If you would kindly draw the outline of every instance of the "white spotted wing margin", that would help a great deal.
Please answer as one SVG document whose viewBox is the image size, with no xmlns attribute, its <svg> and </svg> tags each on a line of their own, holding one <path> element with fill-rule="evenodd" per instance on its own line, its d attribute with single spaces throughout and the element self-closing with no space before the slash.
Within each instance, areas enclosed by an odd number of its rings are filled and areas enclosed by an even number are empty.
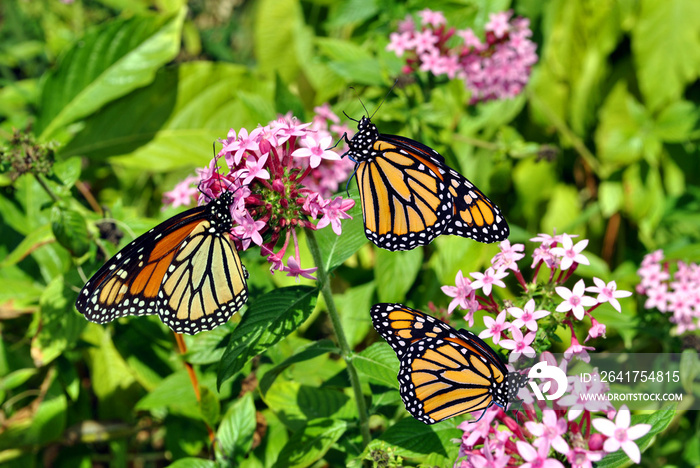
<svg viewBox="0 0 700 468">
<path fill-rule="evenodd" d="M 88 281 L 79 294 L 75 308 L 89 320 L 98 323 L 106 323 L 123 316 L 157 314 L 174 332 L 190 334 L 212 329 L 228 320 L 247 300 L 247 272 L 241 262 L 229 233 L 232 221 L 229 208 L 234 196 L 227 191 L 218 198 L 205 205 L 181 213 L 155 227 L 129 244 L 112 258 Z"/>
<path fill-rule="evenodd" d="M 527 381 L 526 377 L 514 372 L 509 372 L 500 357 L 482 340 L 472 332 L 464 330 L 457 331 L 449 325 L 422 312 L 399 304 L 375 304 L 370 312 L 374 327 L 395 351 L 400 362 L 398 378 L 402 400 L 410 414 L 423 423 L 432 424 L 462 414 L 486 409 L 494 404 L 504 408 L 514 399 L 518 391 Z"/>
</svg>

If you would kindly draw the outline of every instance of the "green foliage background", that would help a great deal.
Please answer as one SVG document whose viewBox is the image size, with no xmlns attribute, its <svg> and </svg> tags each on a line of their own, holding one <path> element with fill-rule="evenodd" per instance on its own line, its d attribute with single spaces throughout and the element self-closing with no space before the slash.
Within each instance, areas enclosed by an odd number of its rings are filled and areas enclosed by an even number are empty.
<svg viewBox="0 0 700 468">
<path fill-rule="evenodd" d="M 450 466 L 457 454 L 455 420 L 428 427 L 408 417 L 397 394 L 397 358 L 372 330 L 367 310 L 376 301 L 400 301 L 423 309 L 429 303 L 448 305 L 439 285 L 453 284 L 456 271 L 479 271 L 497 248 L 447 236 L 412 252 L 391 254 L 365 243 L 358 209 L 340 237 L 322 231 L 317 234 L 324 265 L 332 272 L 332 288 L 371 416 L 372 443 L 363 449 L 348 378 L 315 284 L 298 285 L 270 272 L 257 253 L 246 252 L 242 259 L 250 271 L 251 301 L 241 316 L 214 331 L 187 338 L 188 354 L 181 357 L 169 332 L 155 317 L 119 320 L 105 327 L 86 322 L 73 308 L 78 289 L 104 259 L 97 258 L 97 243 L 111 255 L 119 249 L 99 238 L 96 224 L 102 217 L 90 209 L 83 194 L 87 187 L 126 235 L 121 245 L 177 211 L 160 211 L 161 193 L 212 158 L 211 145 L 231 128 L 252 128 L 290 110 L 302 121 L 311 120 L 313 107 L 328 101 L 339 115 L 362 116 L 358 95 L 372 112 L 401 71 L 402 61 L 384 49 L 399 20 L 426 7 L 444 12 L 450 26 L 482 31 L 490 13 L 510 9 L 530 19 L 540 58 L 525 93 L 515 99 L 470 106 L 462 81 L 438 81 L 424 74 L 400 82 L 373 119 L 382 132 L 408 135 L 435 148 L 501 206 L 512 227 L 511 242 L 523 242 L 538 232 L 569 232 L 590 239 L 591 266 L 578 268 L 581 276 L 616 279 L 620 288 L 634 290 L 636 267 L 644 254 L 663 247 L 667 258 L 698 262 L 700 255 L 700 172 L 698 116 L 700 61 L 700 4 L 695 0 L 530 0 L 514 1 L 272 0 L 238 1 L 125 0 L 60 2 L 7 0 L 0 5 L 0 136 L 9 142 L 14 129 L 30 129 L 39 144 L 53 144 L 56 164 L 42 176 L 0 174 L 0 422 L 0 462 L 12 466 L 160 466 L 176 460 L 174 466 L 358 466 L 375 449 L 388 450 L 407 464 Z M 638 352 L 674 352 L 697 345 L 697 337 L 672 338 L 667 317 L 643 310 L 637 297 L 623 301 L 623 315 L 601 306 L 595 315 L 608 326 L 608 337 L 594 342 L 597 349 Z M 654 424 L 642 464 L 675 466 L 700 465 L 700 421 L 695 411 L 636 417 Z M 198 403 L 181 360 L 195 364 L 203 395 Z M 619 467 L 630 461 L 618 453 L 600 463 Z M 217 449 L 209 447 L 207 425 L 216 429 Z"/>
</svg>

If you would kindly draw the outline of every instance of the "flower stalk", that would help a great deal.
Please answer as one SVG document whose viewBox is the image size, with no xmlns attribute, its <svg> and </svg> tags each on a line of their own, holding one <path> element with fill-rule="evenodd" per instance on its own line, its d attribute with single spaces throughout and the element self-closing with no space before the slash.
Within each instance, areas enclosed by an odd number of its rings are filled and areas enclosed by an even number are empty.
<svg viewBox="0 0 700 468">
<path fill-rule="evenodd" d="M 317 268 L 316 272 L 317 280 L 327 308 L 333 327 L 334 332 L 340 349 L 340 353 L 345 362 L 349 378 L 353 391 L 358 412 L 358 416 L 360 424 L 360 430 L 363 442 L 363 448 L 368 445 L 371 439 L 369 429 L 369 419 L 366 405 L 362 391 L 358 375 L 352 361 L 352 352 L 344 332 L 338 311 L 336 307 L 330 285 L 329 273 L 326 269 L 321 254 L 320 249 L 313 230 L 306 229 L 307 242 L 315 264 Z"/>
</svg>

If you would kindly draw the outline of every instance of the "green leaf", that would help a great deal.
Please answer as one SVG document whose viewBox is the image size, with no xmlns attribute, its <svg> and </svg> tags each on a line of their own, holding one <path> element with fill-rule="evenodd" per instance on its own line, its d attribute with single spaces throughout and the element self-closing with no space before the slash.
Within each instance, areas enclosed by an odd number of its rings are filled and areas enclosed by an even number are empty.
<svg viewBox="0 0 700 468">
<path fill-rule="evenodd" d="M 297 382 L 278 379 L 264 396 L 264 400 L 268 407 L 273 410 L 286 426 L 295 431 L 303 427 L 306 421 L 323 418 L 352 419 L 357 417 L 357 409 L 352 398 L 336 388 L 319 388 L 301 384 Z"/>
<path fill-rule="evenodd" d="M 152 172 L 169 171 L 181 167 L 192 167 L 206 165 L 211 158 L 212 142 L 225 136 L 229 128 L 253 127 L 261 122 L 243 106 L 239 94 L 244 90 L 254 91 L 263 86 L 253 79 L 245 67 L 228 64 L 218 64 L 210 62 L 194 62 L 159 71 L 151 85 L 140 89 L 107 106 L 97 114 L 86 120 L 83 130 L 67 145 L 61 149 L 61 156 L 83 155 L 97 162 L 110 157 L 115 163 Z"/>
<path fill-rule="evenodd" d="M 94 113 L 108 103 L 152 81 L 157 69 L 174 58 L 179 50 L 180 33 L 186 10 L 182 8 L 178 15 L 165 21 L 160 16 L 142 16 L 103 24 L 89 31 L 66 53 L 57 69 L 48 75 L 43 87 L 39 115 L 35 129 L 45 141 L 55 136 L 62 127 Z"/>
<path fill-rule="evenodd" d="M 656 126 L 654 130 L 655 135 L 665 142 L 681 143 L 691 138 L 690 134 L 698 121 L 699 110 L 692 102 L 681 100 L 672 103 L 661 111 L 656 117 Z"/>
<path fill-rule="evenodd" d="M 258 62 L 261 72 L 270 74 L 278 72 L 286 83 L 293 81 L 299 69 L 299 61 L 297 57 L 297 42 L 304 27 L 303 12 L 299 0 L 263 0 L 257 3 L 257 13 L 254 28 L 254 38 L 255 56 Z"/>
<path fill-rule="evenodd" d="M 277 377 L 281 373 L 291 365 L 311 359 L 327 353 L 339 353 L 339 350 L 331 340 L 325 339 L 310 344 L 304 348 L 297 350 L 295 354 L 286 359 L 282 362 L 265 373 L 259 383 L 260 392 L 265 395 Z"/>
<path fill-rule="evenodd" d="M 167 408 L 179 414 L 197 419 L 201 419 L 202 415 L 188 374 L 184 369 L 165 378 L 160 384 L 137 402 L 134 409 L 141 410 L 152 410 L 162 408 Z"/>
<path fill-rule="evenodd" d="M 423 247 L 419 247 L 412 250 L 398 253 L 389 251 L 382 249 L 376 249 L 375 278 L 379 300 L 383 302 L 389 302 L 404 301 L 407 293 L 411 288 L 417 277 L 423 263 L 424 254 Z"/>
<path fill-rule="evenodd" d="M 206 386 L 202 385 L 200 387 L 200 400 L 198 404 L 202 419 L 209 427 L 213 427 L 218 423 L 221 409 L 219 399 L 216 393 Z"/>
<path fill-rule="evenodd" d="M 364 47 L 356 45 L 351 42 L 332 38 L 317 38 L 316 43 L 321 54 L 329 58 L 328 67 L 349 82 L 382 86 L 385 82 L 384 75 L 377 59 Z"/>
<path fill-rule="evenodd" d="M 564 232 L 574 227 L 573 224 L 581 212 L 580 209 L 580 201 L 576 188 L 569 185 L 559 184 L 555 186 L 545 214 L 541 220 L 541 232 L 551 232 L 555 229 L 559 232 Z"/>
<path fill-rule="evenodd" d="M 371 308 L 374 292 L 376 288 L 375 282 L 371 282 L 345 290 L 344 294 L 336 295 L 336 303 L 340 316 L 343 329 L 350 347 L 352 349 L 359 344 L 366 338 L 367 334 L 372 328 L 372 323 L 368 312 Z"/>
<path fill-rule="evenodd" d="M 318 419 L 320 420 L 311 421 L 301 430 L 296 432 L 289 440 L 283 449 L 278 458 L 276 466 L 280 466 L 292 468 L 301 467 L 307 467 L 323 457 L 333 444 L 340 439 L 347 429 L 347 422 L 342 420 L 330 419 Z"/>
<path fill-rule="evenodd" d="M 67 350 L 74 347 L 80 335 L 88 323 L 80 314 L 76 313 L 73 304 L 75 294 L 66 283 L 63 276 L 57 276 L 48 284 L 42 293 L 40 300 L 40 311 L 41 327 L 32 343 L 32 355 L 38 367 L 45 365 L 51 362 Z"/>
<path fill-rule="evenodd" d="M 256 427 L 256 412 L 252 393 L 248 392 L 242 397 L 235 401 L 226 412 L 217 431 L 217 438 L 221 450 L 227 459 L 231 462 L 238 462 L 250 451 L 253 441 L 253 437 Z"/>
<path fill-rule="evenodd" d="M 279 341 L 299 327 L 313 311 L 318 292 L 315 288 L 304 286 L 277 289 L 259 297 L 251 303 L 241 322 L 231 336 L 231 340 L 220 362 L 217 384 L 220 388 L 222 383 L 237 373 L 251 359 Z"/>
<path fill-rule="evenodd" d="M 516 199 L 515 212 L 523 212 L 525 218 L 529 220 L 537 219 L 541 213 L 542 205 L 551 198 L 552 191 L 558 180 L 555 170 L 555 166 L 545 161 L 536 161 L 535 158 L 527 158 L 517 163 L 514 168 L 512 178 L 517 195 Z M 532 189 L 537 186 L 536 190 Z"/>
<path fill-rule="evenodd" d="M 695 0 L 642 0 L 640 13 L 632 33 L 632 42 L 633 62 L 636 67 L 640 88 L 650 109 L 660 109 L 663 105 L 682 98 L 686 86 L 696 80 L 700 74 L 700 3 Z"/>
<path fill-rule="evenodd" d="M 698 359 L 698 355 L 696 351 L 691 349 L 685 349 L 681 356 L 680 366 L 681 382 L 683 389 L 691 395 L 693 392 L 693 388 L 696 376 L 700 373 L 700 362 Z"/>
<path fill-rule="evenodd" d="M 337 28 L 355 23 L 360 23 L 372 17 L 379 12 L 378 0 L 347 0 L 349 1 L 339 2 L 332 5 L 332 10 L 327 26 L 331 28 Z"/>
<path fill-rule="evenodd" d="M 171 468 L 216 468 L 218 467 L 217 463 L 213 461 L 200 458 L 192 457 L 187 457 L 179 459 L 168 465 Z"/>
<path fill-rule="evenodd" d="M 54 174 L 60 179 L 64 187 L 69 188 L 73 186 L 80 177 L 82 162 L 80 157 L 72 157 L 74 158 L 69 158 L 63 161 L 59 161 L 54 164 L 53 169 Z"/>
<path fill-rule="evenodd" d="M 19 369 L 9 373 L 0 379 L 0 387 L 4 390 L 10 390 L 20 386 L 32 377 L 37 374 L 37 368 L 25 368 L 23 369 Z"/>
<path fill-rule="evenodd" d="M 599 157 L 603 163 L 608 163 L 610 172 L 618 167 L 633 163 L 639 160 L 644 156 L 647 139 L 658 140 L 649 134 L 654 125 L 646 110 L 628 91 L 625 83 L 621 81 L 612 89 L 600 111 L 600 122 L 595 132 L 595 141 Z"/>
<path fill-rule="evenodd" d="M 102 418 L 123 418 L 125 414 L 130 414 L 134 404 L 141 394 L 141 390 L 123 358 L 115 348 L 108 327 L 91 323 L 89 323 L 81 337 L 85 341 L 91 345 L 86 351 L 88 367 L 90 371 L 91 381 L 91 388 L 98 399 L 100 414 Z"/>
<path fill-rule="evenodd" d="M 38 410 L 34 413 L 29 431 L 29 440 L 31 445 L 40 446 L 44 445 L 51 441 L 58 440 L 62 436 L 66 426 L 67 412 L 68 408 L 67 399 L 61 388 L 57 380 L 53 380 L 45 397 L 39 406 Z"/>
<path fill-rule="evenodd" d="M 26 256 L 33 252 L 40 246 L 49 242 L 55 238 L 50 225 L 46 224 L 37 229 L 31 231 L 19 244 L 15 249 L 0 262 L 0 267 L 4 268 L 18 263 L 23 260 Z"/>
<path fill-rule="evenodd" d="M 601 212 L 606 218 L 608 218 L 620 210 L 623 204 L 624 196 L 624 192 L 622 184 L 620 182 L 604 181 L 600 185 L 598 195 Z"/>
<path fill-rule="evenodd" d="M 59 244 L 65 248 L 75 257 L 80 257 L 88 252 L 91 244 L 89 241 L 89 235 L 85 219 L 80 212 L 59 206 L 55 206 L 52 210 L 52 231 Z"/>
<path fill-rule="evenodd" d="M 358 354 L 352 355 L 353 362 L 359 374 L 368 380 L 390 388 L 400 389 L 397 378 L 399 370 L 399 362 L 395 353 L 387 343 L 384 342 L 375 343 Z"/>
<path fill-rule="evenodd" d="M 459 439 L 462 433 L 451 420 L 445 421 L 432 425 L 427 425 L 416 420 L 411 417 L 408 417 L 400 420 L 384 432 L 380 438 L 374 440 L 369 446 L 370 450 L 379 445 L 383 441 L 397 447 L 397 454 L 406 457 L 418 458 L 435 453 L 447 457 L 449 452 L 455 445 L 451 439 Z"/>
<path fill-rule="evenodd" d="M 649 432 L 641 438 L 634 441 L 639 447 L 642 453 L 652 444 L 656 435 L 665 430 L 674 418 L 676 413 L 675 409 L 675 405 L 668 405 L 650 414 L 642 415 L 632 415 L 631 420 L 631 426 L 644 423 L 649 424 L 652 426 Z M 621 448 L 618 451 L 611 453 L 595 464 L 597 468 L 615 468 L 629 466 L 631 460 Z"/>
<path fill-rule="evenodd" d="M 536 97 L 533 106 L 538 114 L 535 118 L 550 126 L 553 119 L 569 123 L 575 134 L 584 135 L 589 127 L 596 122 L 596 114 L 604 84 L 609 75 L 610 64 L 609 55 L 618 45 L 622 33 L 619 1 L 600 4 L 592 10 L 586 0 L 572 0 L 564 2 L 547 3 L 542 23 L 544 44 L 538 46 L 538 53 L 542 55 L 528 87 Z"/>
<path fill-rule="evenodd" d="M 324 260 L 326 270 L 329 271 L 340 265 L 353 255 L 364 245 L 368 242 L 364 232 L 364 226 L 361 207 L 359 200 L 359 193 L 355 187 L 350 192 L 350 196 L 355 202 L 355 206 L 347 212 L 353 218 L 342 220 L 342 235 L 339 236 L 334 233 L 330 226 L 315 232 L 321 255 Z"/>
<path fill-rule="evenodd" d="M 275 107 L 277 112 L 281 114 L 285 114 L 289 111 L 302 122 L 305 122 L 305 111 L 303 103 L 297 95 L 291 92 L 289 88 L 280 78 L 277 73 L 275 76 Z"/>
<path fill-rule="evenodd" d="M 210 364 L 219 361 L 225 351 L 225 346 L 228 341 L 229 336 L 236 327 L 231 321 L 217 327 L 206 333 L 202 333 L 192 336 L 185 336 L 187 347 L 186 361 L 192 364 Z"/>
</svg>

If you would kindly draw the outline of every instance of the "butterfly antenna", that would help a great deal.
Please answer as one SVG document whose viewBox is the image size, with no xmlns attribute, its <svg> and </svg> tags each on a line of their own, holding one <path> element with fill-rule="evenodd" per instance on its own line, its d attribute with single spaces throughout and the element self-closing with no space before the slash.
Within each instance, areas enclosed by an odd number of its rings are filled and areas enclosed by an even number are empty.
<svg viewBox="0 0 700 468">
<path fill-rule="evenodd" d="M 378 106 L 375 111 L 370 117 L 370 121 L 371 120 L 381 107 L 396 86 L 398 82 L 397 78 L 394 83 L 387 93 Z"/>
<path fill-rule="evenodd" d="M 365 111 L 365 115 L 369 116 L 369 112 L 363 102 L 359 95 L 356 91 L 354 87 L 353 88 L 352 86 L 348 88 L 356 92 L 355 93 L 362 106 Z M 352 120 L 358 122 L 354 119 L 350 119 Z M 345 114 L 346 116 L 348 115 L 346 114 Z"/>
<path fill-rule="evenodd" d="M 359 123 L 359 120 L 355 119 L 351 117 L 344 111 L 343 112 L 343 113 L 348 119 L 357 123 Z"/>
</svg>

